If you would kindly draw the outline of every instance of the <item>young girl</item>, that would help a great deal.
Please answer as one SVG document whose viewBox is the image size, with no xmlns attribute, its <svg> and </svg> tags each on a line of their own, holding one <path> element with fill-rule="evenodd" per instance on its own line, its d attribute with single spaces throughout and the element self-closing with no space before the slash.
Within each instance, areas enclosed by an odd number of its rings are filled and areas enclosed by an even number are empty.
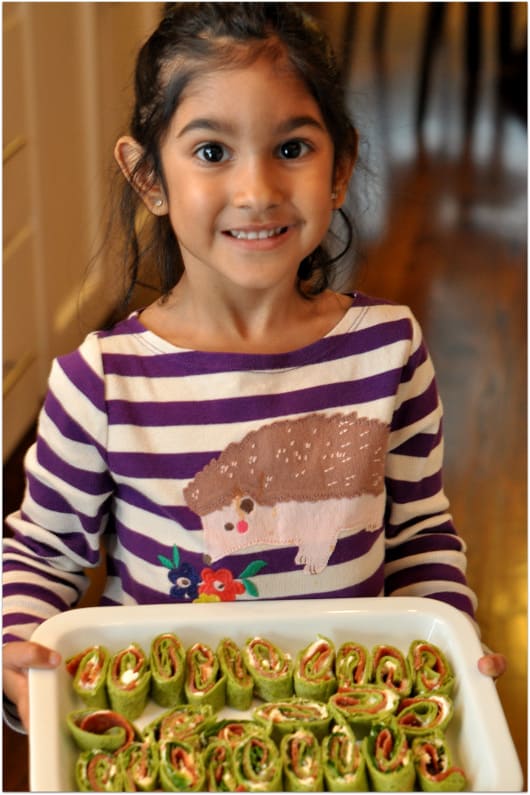
<svg viewBox="0 0 530 795">
<path fill-rule="evenodd" d="M 343 295 L 329 289 L 334 260 L 326 240 L 334 215 L 340 215 L 356 156 L 357 135 L 345 112 L 336 66 L 327 42 L 314 24 L 290 3 L 182 3 L 167 8 L 164 20 L 139 53 L 131 134 L 119 139 L 114 152 L 125 177 L 124 217 L 131 234 L 131 290 L 148 254 L 159 268 L 162 297 L 109 330 L 90 334 L 77 351 L 54 362 L 36 444 L 27 455 L 27 490 L 21 510 L 9 518 L 14 537 L 6 541 L 4 561 L 4 690 L 27 727 L 26 668 L 58 665 L 58 654 L 28 641 L 38 622 L 77 603 L 86 585 L 84 569 L 98 565 L 102 541 L 106 547 L 108 575 L 101 605 L 398 595 L 420 595 L 445 600 L 474 618 L 475 598 L 465 581 L 465 549 L 453 526 L 441 480 L 441 410 L 432 366 L 417 323 L 409 309 L 355 293 Z M 141 207 L 146 207 L 154 223 L 152 239 L 137 236 Z M 505 668 L 502 656 L 488 655 L 479 662 L 483 671 L 497 676 Z"/>
</svg>

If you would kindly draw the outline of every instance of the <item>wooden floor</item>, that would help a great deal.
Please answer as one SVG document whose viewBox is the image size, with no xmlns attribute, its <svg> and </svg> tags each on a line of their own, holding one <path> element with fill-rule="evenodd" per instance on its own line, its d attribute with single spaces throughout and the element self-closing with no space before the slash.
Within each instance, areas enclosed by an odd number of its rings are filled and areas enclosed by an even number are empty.
<svg viewBox="0 0 530 795">
<path fill-rule="evenodd" d="M 356 283 L 361 290 L 410 304 L 422 324 L 434 361 L 445 410 L 446 459 L 445 484 L 459 531 L 468 543 L 469 579 L 479 598 L 479 618 L 485 643 L 509 657 L 509 672 L 498 681 L 498 690 L 526 776 L 527 757 L 527 565 L 526 430 L 526 132 L 520 111 L 498 100 L 493 56 L 494 4 L 489 4 L 485 21 L 485 61 L 471 130 L 464 129 L 460 51 L 462 3 L 453 3 L 446 36 L 438 57 L 421 137 L 417 137 L 414 123 L 418 54 L 426 4 L 391 2 L 382 60 L 370 50 L 377 4 L 361 3 L 359 8 L 349 80 L 351 108 L 362 136 L 361 165 L 356 178 L 356 214 L 363 241 Z M 26 740 L 6 730 L 4 734 L 4 791 L 28 790 Z M 16 458 L 5 470 L 5 508 L 18 499 L 21 460 Z"/>
</svg>

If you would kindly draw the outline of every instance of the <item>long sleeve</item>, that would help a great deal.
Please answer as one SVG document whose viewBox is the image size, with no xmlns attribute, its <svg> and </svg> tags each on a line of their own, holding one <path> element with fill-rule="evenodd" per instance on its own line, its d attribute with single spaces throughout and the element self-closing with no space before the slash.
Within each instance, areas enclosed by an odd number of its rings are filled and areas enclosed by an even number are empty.
<svg viewBox="0 0 530 795">
<path fill-rule="evenodd" d="M 105 461 L 106 417 L 102 376 L 95 368 L 100 357 L 94 347 L 98 344 L 95 336 L 91 336 L 79 350 L 54 362 L 50 376 L 48 393 L 39 419 L 37 441 L 27 454 L 25 462 L 27 485 L 22 507 L 6 521 L 13 534 L 4 540 L 3 586 L 4 608 L 4 641 L 29 638 L 36 626 L 47 618 L 76 604 L 87 586 L 84 568 L 97 565 L 99 558 L 100 536 L 106 524 L 109 498 L 112 493 L 112 483 Z"/>
<path fill-rule="evenodd" d="M 476 598 L 466 582 L 466 547 L 462 539 L 457 535 L 449 509 L 449 502 L 444 492 L 442 482 L 443 442 L 442 428 L 443 412 L 437 388 L 433 366 L 417 325 L 414 320 L 410 359 L 403 369 L 391 426 L 386 482 L 387 494 L 386 531 L 385 594 L 390 595 L 428 596 L 447 602 L 474 617 Z"/>
</svg>

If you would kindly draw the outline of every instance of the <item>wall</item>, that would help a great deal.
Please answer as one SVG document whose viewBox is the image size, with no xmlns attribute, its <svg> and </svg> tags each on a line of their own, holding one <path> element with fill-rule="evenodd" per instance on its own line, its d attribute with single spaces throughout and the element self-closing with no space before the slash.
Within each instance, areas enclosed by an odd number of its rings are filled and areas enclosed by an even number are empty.
<svg viewBox="0 0 530 795">
<path fill-rule="evenodd" d="M 157 24 L 161 3 L 3 3 L 3 64 L 4 86 L 3 127 L 3 456 L 5 460 L 36 417 L 43 395 L 52 358 L 75 347 L 88 331 L 98 326 L 107 314 L 115 294 L 112 277 L 112 262 L 97 252 L 101 242 L 114 164 L 111 154 L 117 135 L 125 131 L 132 98 L 132 72 L 137 48 Z"/>
</svg>

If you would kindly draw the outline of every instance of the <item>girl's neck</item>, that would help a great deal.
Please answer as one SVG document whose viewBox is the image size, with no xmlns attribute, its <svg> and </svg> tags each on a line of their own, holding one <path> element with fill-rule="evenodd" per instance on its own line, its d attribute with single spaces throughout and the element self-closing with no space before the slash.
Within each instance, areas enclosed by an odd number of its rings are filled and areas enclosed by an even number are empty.
<svg viewBox="0 0 530 795">
<path fill-rule="evenodd" d="M 250 353 L 282 353 L 301 348 L 318 340 L 331 331 L 342 318 L 351 304 L 350 297 L 327 291 L 308 300 L 294 290 L 285 295 L 280 294 L 263 296 L 252 294 L 241 295 L 238 301 L 228 301 L 212 292 L 208 293 L 205 301 L 201 295 L 198 301 L 184 279 L 166 300 L 156 302 L 141 313 L 140 320 L 145 327 L 176 346 L 189 349 L 217 352 Z"/>
</svg>

